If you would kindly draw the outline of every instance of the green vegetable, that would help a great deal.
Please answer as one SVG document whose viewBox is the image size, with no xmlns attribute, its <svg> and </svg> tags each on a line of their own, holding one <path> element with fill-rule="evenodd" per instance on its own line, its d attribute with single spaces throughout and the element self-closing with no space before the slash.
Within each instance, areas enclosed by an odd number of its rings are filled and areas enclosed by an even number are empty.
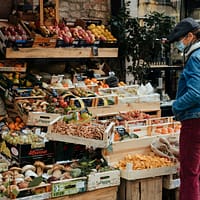
<svg viewBox="0 0 200 200">
<path fill-rule="evenodd" d="M 76 169 L 72 169 L 70 172 L 70 175 L 74 178 L 76 178 L 80 176 L 82 172 L 80 168 L 74 168 Z"/>
</svg>

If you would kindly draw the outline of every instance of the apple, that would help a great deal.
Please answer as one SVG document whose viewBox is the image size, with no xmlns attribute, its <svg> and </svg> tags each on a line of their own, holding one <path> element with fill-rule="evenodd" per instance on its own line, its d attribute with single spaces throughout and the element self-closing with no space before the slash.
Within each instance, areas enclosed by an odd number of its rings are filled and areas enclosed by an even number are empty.
<svg viewBox="0 0 200 200">
<path fill-rule="evenodd" d="M 70 43 L 70 38 L 67 36 L 63 36 L 63 39 L 65 43 Z"/>
</svg>

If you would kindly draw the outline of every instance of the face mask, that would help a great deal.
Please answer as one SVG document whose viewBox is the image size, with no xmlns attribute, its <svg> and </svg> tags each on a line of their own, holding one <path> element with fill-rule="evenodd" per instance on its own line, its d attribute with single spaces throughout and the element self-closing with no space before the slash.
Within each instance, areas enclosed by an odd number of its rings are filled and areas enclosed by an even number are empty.
<svg viewBox="0 0 200 200">
<path fill-rule="evenodd" d="M 179 41 L 175 43 L 175 47 L 180 51 L 183 52 L 186 46 L 184 45 L 182 41 Z"/>
</svg>

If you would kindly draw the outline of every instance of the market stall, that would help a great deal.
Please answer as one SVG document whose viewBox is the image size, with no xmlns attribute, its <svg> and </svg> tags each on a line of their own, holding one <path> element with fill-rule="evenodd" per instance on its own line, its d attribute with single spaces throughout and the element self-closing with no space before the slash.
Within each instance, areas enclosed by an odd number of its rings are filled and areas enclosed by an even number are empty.
<svg viewBox="0 0 200 200">
<path fill-rule="evenodd" d="M 0 90 L 3 101 L 0 105 L 6 112 L 1 111 L 0 136 L 0 154 L 1 158 L 0 173 L 0 197 L 5 200 L 10 199 L 26 200 L 31 199 L 61 199 L 65 200 L 72 199 L 80 200 L 91 199 L 127 200 L 136 199 L 152 199 L 161 200 L 163 186 L 167 189 L 179 187 L 177 154 L 180 125 L 172 116 L 161 117 L 160 100 L 160 95 L 156 93 L 150 83 L 143 85 L 128 85 L 116 77 L 113 73 L 107 74 L 100 68 L 93 70 L 96 76 L 91 78 L 85 74 L 81 65 L 73 75 L 65 72 L 57 74 L 53 72 L 48 74 L 48 79 L 41 73 L 32 73 L 25 59 L 55 59 L 86 58 L 90 59 L 117 58 L 118 52 L 116 39 L 105 25 L 98 21 L 80 19 L 71 25 L 64 21 L 57 24 L 59 20 L 58 11 L 59 4 L 57 0 L 52 4 L 44 5 L 44 1 L 40 1 L 39 24 L 31 21 L 28 23 L 23 21 L 24 15 L 17 23 L 1 22 L 0 31 L 0 46 L 4 59 L 0 60 Z M 64 159 L 58 159 L 56 151 L 69 155 Z M 98 33 L 103 34 L 99 38 Z M 177 175 L 176 180 L 173 174 Z"/>
</svg>

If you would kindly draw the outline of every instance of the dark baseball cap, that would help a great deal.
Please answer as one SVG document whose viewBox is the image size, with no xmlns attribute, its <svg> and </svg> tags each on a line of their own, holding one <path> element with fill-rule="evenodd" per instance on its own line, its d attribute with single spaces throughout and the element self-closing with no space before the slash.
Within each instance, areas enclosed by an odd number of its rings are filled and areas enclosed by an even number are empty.
<svg viewBox="0 0 200 200">
<path fill-rule="evenodd" d="M 200 28 L 200 24 L 197 22 L 192 18 L 188 17 L 189 18 L 185 18 L 179 22 L 168 36 L 167 38 L 170 43 L 172 43 L 176 41 L 178 41 L 178 39 L 184 36 L 188 33 Z"/>
</svg>

